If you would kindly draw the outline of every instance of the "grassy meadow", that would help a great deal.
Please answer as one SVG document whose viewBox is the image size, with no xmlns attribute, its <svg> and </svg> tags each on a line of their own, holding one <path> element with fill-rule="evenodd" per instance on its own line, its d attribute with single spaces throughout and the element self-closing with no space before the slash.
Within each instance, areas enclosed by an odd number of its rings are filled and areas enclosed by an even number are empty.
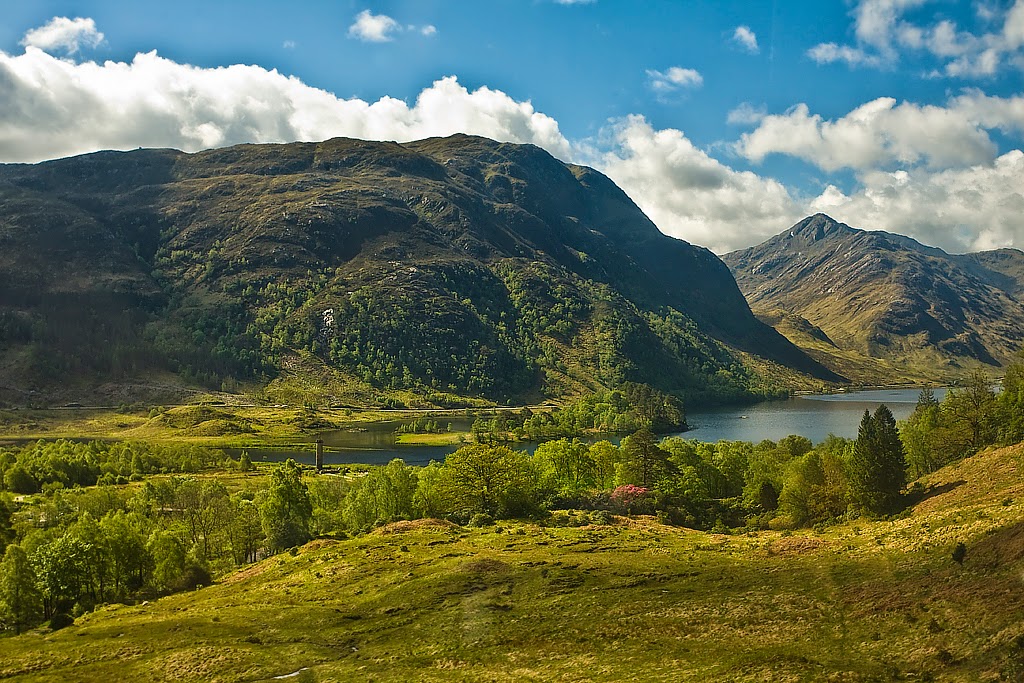
<svg viewBox="0 0 1024 683">
<path fill-rule="evenodd" d="M 42 409 L 0 410 L 0 441 L 70 438 L 75 439 L 102 439 L 189 443 L 220 448 L 237 448 L 267 446 L 281 446 L 310 442 L 319 431 L 353 428 L 369 423 L 410 418 L 428 414 L 437 415 L 439 420 L 464 414 L 463 409 L 443 412 L 325 409 L 312 410 L 299 406 L 237 406 L 210 404 L 192 404 L 180 406 L 117 410 L 109 409 Z M 421 445 L 448 445 L 473 440 L 468 432 L 447 432 L 442 434 L 402 434 L 399 443 Z"/>
<path fill-rule="evenodd" d="M 296 674 L 287 680 L 312 681 L 874 681 L 878 680 L 1015 681 L 1024 677 L 1024 446 L 989 450 L 923 478 L 914 508 L 892 520 L 853 522 L 814 530 L 717 535 L 660 525 L 652 518 L 616 518 L 614 525 L 552 526 L 571 523 L 571 515 L 557 514 L 545 525 L 513 521 L 482 528 L 465 528 L 434 520 L 400 522 L 351 539 L 322 539 L 240 570 L 211 587 L 135 605 L 107 605 L 54 633 L 45 628 L 0 641 L 0 677 L 11 680 L 255 681 Z M 958 541 L 968 549 L 961 565 L 950 557 Z"/>
</svg>

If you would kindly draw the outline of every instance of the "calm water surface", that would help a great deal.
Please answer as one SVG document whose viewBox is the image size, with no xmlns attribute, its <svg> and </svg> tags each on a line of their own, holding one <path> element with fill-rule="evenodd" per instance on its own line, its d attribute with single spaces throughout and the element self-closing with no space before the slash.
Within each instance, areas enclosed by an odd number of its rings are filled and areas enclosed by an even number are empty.
<svg viewBox="0 0 1024 683">
<path fill-rule="evenodd" d="M 688 411 L 687 418 L 691 430 L 682 435 L 686 438 L 709 442 L 732 440 L 758 442 L 765 439 L 776 441 L 791 434 L 806 436 L 816 445 L 830 434 L 847 438 L 856 438 L 859 424 L 865 410 L 873 411 L 883 402 L 898 420 L 906 419 L 912 412 L 921 391 L 917 389 L 875 390 L 840 394 L 799 396 L 783 401 L 766 402 L 744 407 Z M 946 389 L 933 389 L 936 399 L 941 400 L 945 395 Z"/>
<path fill-rule="evenodd" d="M 801 396 L 782 401 L 771 401 L 748 406 L 704 410 L 692 409 L 686 413 L 691 430 L 679 436 L 700 441 L 738 440 L 756 443 L 765 439 L 776 441 L 791 434 L 804 435 L 817 444 L 830 434 L 855 439 L 861 418 L 865 410 L 873 411 L 882 403 L 886 404 L 898 420 L 905 419 L 912 412 L 919 394 L 918 388 L 917 389 L 877 390 L 828 395 Z M 405 419 L 366 425 L 360 429 L 327 431 L 322 434 L 326 448 L 325 463 L 331 465 L 358 463 L 383 465 L 396 457 L 412 465 L 426 465 L 432 460 L 442 460 L 458 446 L 404 446 L 395 444 L 395 430 Z M 313 445 L 303 449 L 247 449 L 253 461 L 282 461 L 288 458 L 310 465 L 314 462 Z M 454 431 L 468 431 L 474 418 L 437 418 L 443 426 L 450 422 Z M 946 389 L 934 389 L 935 397 L 941 401 Z M 531 451 L 537 444 L 520 444 L 516 446 Z"/>
</svg>

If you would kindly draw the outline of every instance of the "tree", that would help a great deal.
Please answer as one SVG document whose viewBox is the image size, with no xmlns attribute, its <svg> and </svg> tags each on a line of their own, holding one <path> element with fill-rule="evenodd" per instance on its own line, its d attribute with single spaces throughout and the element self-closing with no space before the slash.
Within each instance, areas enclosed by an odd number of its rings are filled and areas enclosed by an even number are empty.
<svg viewBox="0 0 1024 683">
<path fill-rule="evenodd" d="M 7 494 L 0 494 L 0 553 L 3 553 L 9 543 L 13 542 L 16 536 L 12 521 L 12 516 L 14 512 L 14 503 L 12 498 Z"/>
<path fill-rule="evenodd" d="M 259 506 L 253 501 L 251 493 L 241 492 L 230 497 L 233 511 L 228 529 L 229 540 L 236 564 L 243 564 L 256 561 L 259 550 L 263 545 L 265 537 L 262 525 Z"/>
<path fill-rule="evenodd" d="M 1001 443 L 1011 445 L 1024 441 L 1024 350 L 1017 354 L 1014 362 L 1007 367 L 1002 385 L 1002 392 L 998 395 L 999 423 L 998 438 Z"/>
<path fill-rule="evenodd" d="M 172 590 L 180 585 L 181 579 L 184 573 L 187 559 L 187 550 L 183 541 L 177 533 L 164 530 L 159 530 L 152 533 L 146 544 L 146 550 L 153 559 L 153 565 L 152 580 L 155 587 L 160 590 Z"/>
<path fill-rule="evenodd" d="M 590 449 L 587 444 L 577 439 L 563 439 L 545 442 L 538 446 L 533 456 L 533 460 L 546 489 L 565 495 L 577 495 L 593 487 L 595 482 L 595 463 L 590 454 Z"/>
<path fill-rule="evenodd" d="M 850 463 L 850 498 L 856 506 L 872 514 L 886 514 L 897 510 L 900 498 L 900 493 L 906 481 L 906 458 L 894 418 L 885 404 L 879 406 L 874 415 L 867 410 L 862 418 Z"/>
<path fill-rule="evenodd" d="M 532 488 L 535 478 L 529 456 L 520 451 L 514 451 L 505 446 L 471 445 L 460 448 L 446 458 L 438 484 L 448 509 L 452 511 L 481 512 L 494 516 L 525 514 L 533 505 Z"/>
<path fill-rule="evenodd" d="M 951 426 L 962 435 L 972 453 L 996 441 L 997 433 L 995 420 L 997 408 L 997 402 L 989 378 L 979 371 L 970 373 L 962 389 L 950 390 L 943 404 L 943 408 L 949 415 Z M 965 453 L 960 457 L 964 457 L 970 453 Z"/>
<path fill-rule="evenodd" d="M 596 487 L 602 490 L 611 490 L 615 485 L 616 468 L 621 456 L 619 448 L 607 440 L 601 440 L 591 445 L 589 451 L 590 458 L 594 463 L 594 482 Z"/>
<path fill-rule="evenodd" d="M 394 459 L 385 466 L 373 468 L 366 476 L 354 482 L 345 500 L 344 517 L 347 526 L 356 531 L 364 531 L 379 523 L 388 523 L 413 517 L 413 501 L 416 490 L 416 473 L 400 459 Z"/>
<path fill-rule="evenodd" d="M 105 538 L 109 555 L 109 570 L 115 596 L 122 596 L 139 589 L 146 583 L 153 569 L 154 561 L 146 546 L 146 535 L 141 531 L 146 522 L 140 515 L 119 510 L 106 515 L 99 524 Z"/>
<path fill-rule="evenodd" d="M 35 548 L 29 558 L 34 566 L 43 604 L 44 618 L 49 618 L 58 613 L 67 611 L 86 594 L 90 577 L 89 560 L 89 549 L 83 541 L 74 534 L 66 533 L 57 539 L 45 542 Z"/>
<path fill-rule="evenodd" d="M 621 447 L 622 463 L 620 484 L 632 483 L 650 489 L 661 478 L 666 474 L 669 468 L 669 453 L 658 446 L 651 431 L 646 428 L 642 428 L 624 440 Z"/>
<path fill-rule="evenodd" d="M 312 515 L 312 507 L 307 488 L 301 480 L 301 469 L 294 460 L 290 459 L 272 470 L 270 486 L 260 507 L 262 524 L 270 548 L 276 552 L 303 544 L 310 540 L 309 526 Z"/>
<path fill-rule="evenodd" d="M 921 391 L 914 411 L 907 420 L 900 424 L 900 435 L 903 442 L 908 465 L 910 479 L 916 479 L 941 467 L 946 464 L 943 451 L 940 447 L 941 407 L 930 388 L 925 387 Z"/>
<path fill-rule="evenodd" d="M 38 483 L 29 471 L 19 463 L 7 470 L 4 479 L 4 483 L 7 489 L 15 493 L 24 494 L 32 494 L 38 492 Z"/>
<path fill-rule="evenodd" d="M 7 547 L 0 565 L 0 617 L 5 625 L 12 626 L 18 635 L 24 629 L 38 623 L 42 605 L 41 598 L 35 580 L 35 572 L 25 551 L 19 545 L 13 544 Z"/>
<path fill-rule="evenodd" d="M 788 466 L 784 486 L 778 500 L 778 508 L 797 526 L 838 518 L 847 511 L 847 476 L 842 458 L 844 447 L 843 440 L 833 437 L 819 448 L 791 461 Z"/>
<path fill-rule="evenodd" d="M 439 483 L 443 476 L 442 472 L 443 466 L 433 461 L 417 473 L 417 487 L 413 497 L 413 505 L 416 516 L 429 518 L 438 517 L 444 514 L 445 503 Z"/>
<path fill-rule="evenodd" d="M 181 481 L 175 492 L 175 507 L 179 512 L 187 530 L 188 537 L 202 563 L 208 562 L 218 549 L 221 535 L 226 527 L 231 508 L 228 491 L 220 481 L 206 479 L 200 480 L 189 478 Z"/>
</svg>

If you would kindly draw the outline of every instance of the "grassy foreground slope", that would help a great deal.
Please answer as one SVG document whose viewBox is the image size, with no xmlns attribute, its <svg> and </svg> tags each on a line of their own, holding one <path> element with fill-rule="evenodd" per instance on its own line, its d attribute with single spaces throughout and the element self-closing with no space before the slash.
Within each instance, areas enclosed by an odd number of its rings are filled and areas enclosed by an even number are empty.
<svg viewBox="0 0 1024 683">
<path fill-rule="evenodd" d="M 299 672 L 291 680 L 621 681 L 910 680 L 1021 680 L 1024 675 L 1024 481 L 1024 446 L 986 452 L 926 477 L 916 507 L 896 521 L 859 521 L 818 532 L 712 535 L 659 525 L 651 520 L 623 520 L 615 526 L 548 528 L 516 523 L 471 530 L 429 520 L 395 524 L 354 540 L 312 542 L 294 555 L 277 556 L 241 571 L 216 586 L 135 606 L 107 606 L 55 634 L 43 630 L 0 641 L 0 677 L 13 680 L 256 681 Z M 951 560 L 951 549 L 961 540 L 968 547 L 962 567 Z"/>
</svg>

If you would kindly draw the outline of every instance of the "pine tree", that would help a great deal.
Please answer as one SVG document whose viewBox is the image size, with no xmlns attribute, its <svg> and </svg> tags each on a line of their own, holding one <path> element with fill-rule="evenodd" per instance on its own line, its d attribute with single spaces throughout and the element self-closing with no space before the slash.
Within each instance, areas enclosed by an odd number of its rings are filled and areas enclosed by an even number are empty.
<svg viewBox="0 0 1024 683">
<path fill-rule="evenodd" d="M 898 509 L 901 491 L 906 481 L 906 458 L 893 415 L 884 404 L 878 408 L 873 416 L 866 410 L 861 422 L 850 465 L 850 494 L 854 504 L 863 510 L 873 514 L 888 514 Z"/>
</svg>

